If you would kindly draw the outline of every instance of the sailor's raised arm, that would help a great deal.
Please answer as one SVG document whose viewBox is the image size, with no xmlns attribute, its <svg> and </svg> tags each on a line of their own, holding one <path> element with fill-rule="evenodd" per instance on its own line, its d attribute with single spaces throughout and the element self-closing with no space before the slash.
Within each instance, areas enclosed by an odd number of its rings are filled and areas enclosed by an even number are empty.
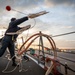
<svg viewBox="0 0 75 75">
<path fill-rule="evenodd" d="M 29 15 L 19 19 L 17 19 L 11 22 L 14 26 L 21 24 L 23 22 L 28 20 L 29 18 L 32 19 L 45 14 L 49 12 L 44 11 L 40 11 L 42 12 L 31 14 L 29 14 Z"/>
<path fill-rule="evenodd" d="M 28 20 L 28 17 L 27 16 L 19 19 L 17 19 L 11 22 L 14 26 L 17 25 L 18 25 Z"/>
</svg>

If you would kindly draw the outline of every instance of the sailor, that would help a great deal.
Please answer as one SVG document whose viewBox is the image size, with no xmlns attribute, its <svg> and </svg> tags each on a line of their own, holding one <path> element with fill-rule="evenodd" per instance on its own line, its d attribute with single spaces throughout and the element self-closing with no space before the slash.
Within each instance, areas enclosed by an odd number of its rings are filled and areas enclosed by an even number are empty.
<svg viewBox="0 0 75 75">
<path fill-rule="evenodd" d="M 27 16 L 19 19 L 13 18 L 11 18 L 11 22 L 9 24 L 8 28 L 5 33 L 5 35 L 2 40 L 2 42 L 1 40 L 2 45 L 0 49 L 0 57 L 5 53 L 6 49 L 7 48 L 8 48 L 12 59 L 12 66 L 16 66 L 17 65 L 15 61 L 15 55 L 14 57 L 15 53 L 14 50 L 15 52 L 14 43 L 14 42 L 18 36 L 18 34 L 12 35 L 8 35 L 7 33 L 19 31 L 17 30 L 22 29 L 17 25 L 19 25 L 24 22 L 28 20 L 30 18 L 35 18 L 36 17 L 34 13 L 34 15 L 32 14 L 31 14 Z"/>
</svg>

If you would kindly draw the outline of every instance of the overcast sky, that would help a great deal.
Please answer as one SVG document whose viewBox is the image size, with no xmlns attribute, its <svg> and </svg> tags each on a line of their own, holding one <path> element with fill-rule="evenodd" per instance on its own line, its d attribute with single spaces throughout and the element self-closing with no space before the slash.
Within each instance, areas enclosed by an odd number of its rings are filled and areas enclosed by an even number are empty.
<svg viewBox="0 0 75 75">
<path fill-rule="evenodd" d="M 38 32 L 41 31 L 44 33 L 48 34 L 49 35 L 55 35 L 69 32 L 74 31 L 75 31 L 75 0 L 0 0 L 0 28 L 6 27 L 7 28 L 9 24 L 11 18 L 13 17 L 20 18 L 25 16 L 30 13 L 34 13 L 39 12 L 45 10 L 49 12 L 48 14 L 40 16 L 40 17 L 35 18 L 36 22 L 36 24 L 34 28 L 29 30 L 30 33 L 33 34 Z M 75 34 L 71 34 L 69 35 L 57 37 L 52 38 L 54 39 L 57 46 L 57 47 L 64 48 L 75 48 Z M 31 24 L 33 26 L 35 23 L 34 19 L 32 19 L 28 20 L 28 21 L 21 24 L 20 26 L 25 26 L 23 25 Z M 12 10 L 10 11 L 8 11 L 4 8 L 8 5 L 12 7 L 11 8 L 21 12 L 25 13 L 25 15 Z"/>
</svg>

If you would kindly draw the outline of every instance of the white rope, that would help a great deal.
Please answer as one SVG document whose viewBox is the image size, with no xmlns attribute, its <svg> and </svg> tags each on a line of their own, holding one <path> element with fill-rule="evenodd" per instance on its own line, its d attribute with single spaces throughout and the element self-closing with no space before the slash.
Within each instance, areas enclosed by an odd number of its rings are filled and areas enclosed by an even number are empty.
<svg viewBox="0 0 75 75">
<path fill-rule="evenodd" d="M 18 65 L 12 70 L 10 71 L 6 71 L 9 65 L 12 60 L 13 57 L 14 59 L 14 55 L 9 61 L 6 66 L 4 70 L 1 72 L 6 73 L 10 73 L 16 70 L 16 69 Z"/>
<path fill-rule="evenodd" d="M 23 69 L 23 68 L 22 64 L 23 66 L 22 61 L 22 56 L 18 56 L 16 55 L 12 57 L 7 64 L 5 68 L 2 72 L 5 73 L 10 73 L 16 70 L 16 69 L 19 65 L 19 72 L 25 71 L 24 72 L 28 71 L 28 69 L 25 69 L 27 70 Z M 14 69 L 10 71 L 5 71 L 7 70 L 10 63 L 15 56 L 16 58 L 17 63 L 18 62 Z M 26 61 L 28 60 L 24 61 L 24 62 L 28 62 Z"/>
</svg>

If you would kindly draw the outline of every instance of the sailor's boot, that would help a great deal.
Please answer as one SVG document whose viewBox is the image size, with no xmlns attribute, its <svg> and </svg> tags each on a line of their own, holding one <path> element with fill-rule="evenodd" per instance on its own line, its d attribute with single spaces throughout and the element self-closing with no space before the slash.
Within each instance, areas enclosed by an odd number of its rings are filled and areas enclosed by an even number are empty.
<svg viewBox="0 0 75 75">
<path fill-rule="evenodd" d="M 13 57 L 12 60 L 12 66 L 17 66 L 16 62 L 15 61 L 16 57 Z"/>
</svg>

